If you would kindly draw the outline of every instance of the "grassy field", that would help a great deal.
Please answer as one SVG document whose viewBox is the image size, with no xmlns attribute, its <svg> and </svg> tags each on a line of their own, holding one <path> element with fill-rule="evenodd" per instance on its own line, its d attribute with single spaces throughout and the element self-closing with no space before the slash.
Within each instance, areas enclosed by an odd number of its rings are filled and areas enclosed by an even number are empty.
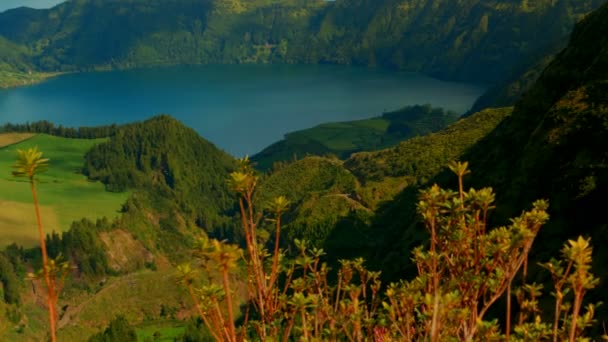
<svg viewBox="0 0 608 342">
<path fill-rule="evenodd" d="M 50 158 L 50 169 L 39 177 L 38 192 L 43 218 L 43 223 L 47 232 L 68 230 L 72 222 L 84 217 L 94 219 L 102 217 L 115 218 L 121 206 L 126 201 L 128 193 L 107 193 L 102 183 L 89 181 L 80 171 L 83 164 L 83 156 L 89 148 L 103 140 L 68 139 L 44 135 L 37 135 L 21 142 L 8 145 L 0 148 L 0 247 L 15 242 L 27 247 L 35 245 L 38 241 L 31 191 L 26 180 L 13 178 L 11 172 L 16 156 L 16 149 L 25 149 L 36 146 L 43 152 L 45 157 Z M 11 141 L 10 137 L 0 133 L 0 141 Z"/>
<path fill-rule="evenodd" d="M 314 127 L 286 134 L 284 139 L 268 147 L 252 157 L 258 168 L 263 170 L 271 168 L 273 162 L 303 158 L 308 154 L 317 155 L 333 154 L 342 158 L 346 157 L 353 151 L 378 149 L 396 144 L 399 140 L 385 135 L 391 121 L 381 118 L 322 124 Z"/>
</svg>

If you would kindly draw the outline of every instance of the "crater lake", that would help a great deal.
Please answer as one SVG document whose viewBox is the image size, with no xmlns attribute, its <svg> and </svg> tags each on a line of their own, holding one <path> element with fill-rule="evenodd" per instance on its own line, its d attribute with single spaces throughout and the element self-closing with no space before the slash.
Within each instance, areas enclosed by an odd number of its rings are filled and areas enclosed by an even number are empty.
<svg viewBox="0 0 608 342">
<path fill-rule="evenodd" d="M 120 71 L 65 74 L 33 86 L 0 90 L 0 123 L 22 123 L 44 120 L 70 127 L 103 125 L 139 121 L 158 114 L 169 114 L 196 130 L 202 136 L 233 155 L 239 157 L 253 154 L 282 138 L 285 133 L 314 126 L 320 123 L 361 119 L 380 115 L 384 112 L 415 104 L 429 104 L 462 113 L 467 110 L 486 88 L 481 85 L 440 81 L 420 74 L 354 67 L 323 65 L 207 65 L 166 67 Z"/>
</svg>

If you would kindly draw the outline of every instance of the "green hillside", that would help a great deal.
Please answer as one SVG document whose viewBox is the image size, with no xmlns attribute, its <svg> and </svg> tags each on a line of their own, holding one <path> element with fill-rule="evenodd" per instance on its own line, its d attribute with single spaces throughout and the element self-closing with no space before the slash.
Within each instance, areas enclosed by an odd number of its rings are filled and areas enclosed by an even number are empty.
<svg viewBox="0 0 608 342">
<path fill-rule="evenodd" d="M 355 212 L 364 215 L 370 215 L 370 210 L 356 200 L 356 193 L 359 186 L 355 177 L 343 167 L 340 160 L 311 156 L 284 166 L 274 171 L 268 176 L 263 179 L 260 185 L 258 202 L 264 204 L 279 196 L 285 196 L 291 203 L 291 209 L 285 216 L 285 229 L 284 236 L 286 245 L 292 246 L 294 239 L 305 239 L 318 246 L 323 246 L 338 222 L 345 220 L 348 215 Z"/>
<path fill-rule="evenodd" d="M 488 144 L 479 146 L 472 150 L 469 158 L 474 168 L 485 171 L 478 181 L 493 181 L 497 190 L 504 195 L 498 198 L 503 203 L 502 218 L 521 209 L 520 204 L 531 198 L 548 198 L 551 204 L 550 212 L 552 219 L 546 229 L 541 231 L 540 240 L 535 253 L 538 258 L 543 258 L 559 249 L 558 241 L 581 234 L 591 237 L 597 247 L 602 246 L 608 235 L 608 221 L 601 210 L 608 187 L 608 151 L 605 146 L 608 139 L 608 38 L 608 4 L 590 15 L 575 28 L 569 46 L 556 56 L 555 60 L 544 71 L 539 80 L 517 105 L 512 116 L 495 132 L 487 137 Z M 608 273 L 604 266 L 608 260 L 608 255 L 604 248 L 596 248 L 594 256 L 596 273 L 601 277 L 600 289 L 608 284 Z M 596 293 L 600 300 L 606 302 L 606 293 Z M 603 307 L 601 312 L 604 316 L 608 311 Z"/>
<path fill-rule="evenodd" d="M 418 105 L 405 108 L 369 119 L 343 122 L 322 124 L 312 128 L 286 134 L 284 139 L 266 148 L 251 158 L 257 168 L 263 170 L 269 170 L 274 163 L 288 161 L 310 155 L 334 155 L 342 159 L 346 159 L 354 152 L 378 150 L 395 145 L 401 141 L 416 136 L 436 132 L 456 120 L 456 113 L 446 112 L 440 108 L 434 108 L 429 105 Z"/>
<path fill-rule="evenodd" d="M 326 1 L 280 0 L 179 0 L 175 1 L 151 0 L 72 0 L 50 10 L 17 9 L 0 13 L 0 60 L 16 72 L 27 73 L 31 70 L 55 72 L 171 64 L 228 63 L 333 63 L 388 67 L 420 72 L 447 79 L 492 82 L 504 80 L 516 69 L 525 71 L 553 47 L 563 41 L 576 21 L 601 4 L 601 0 L 550 1 L 546 0 L 532 2 L 484 0 L 455 1 L 349 0 Z"/>
<path fill-rule="evenodd" d="M 35 72 L 29 73 L 17 71 L 9 67 L 0 68 L 0 88 L 8 88 L 21 86 L 25 86 L 41 82 L 49 78 L 57 75 L 57 73 L 41 72 Z"/>
<path fill-rule="evenodd" d="M 399 177 L 408 176 L 416 178 L 420 183 L 424 183 L 426 179 L 445 167 L 446 163 L 452 160 L 458 159 L 461 155 L 498 125 L 504 118 L 511 114 L 512 108 L 489 109 L 476 113 L 470 117 L 461 119 L 447 128 L 439 132 L 405 140 L 395 147 L 375 152 L 364 152 L 355 154 L 346 161 L 346 167 L 349 169 L 363 181 L 381 180 L 386 177 Z"/>
<path fill-rule="evenodd" d="M 234 219 L 235 197 L 228 189 L 226 177 L 236 166 L 235 159 L 199 136 L 196 132 L 169 116 L 159 116 L 145 121 L 123 126 L 105 143 L 94 146 L 86 155 L 84 171 L 90 179 L 103 181 L 109 191 L 135 190 L 138 195 L 131 198 L 126 210 L 143 217 L 142 208 L 149 208 L 159 216 L 155 221 L 160 224 L 162 233 L 172 235 L 179 241 L 183 228 L 195 226 L 212 234 L 230 237 L 238 233 L 234 231 Z M 184 251 L 169 243 L 170 239 L 166 235 L 164 240 L 166 251 Z"/>
<path fill-rule="evenodd" d="M 486 110 L 460 120 L 439 132 L 405 140 L 397 146 L 379 151 L 356 153 L 345 161 L 333 158 L 310 156 L 297 161 L 280 164 L 261 180 L 258 201 L 263 204 L 278 196 L 285 196 L 292 203 L 291 209 L 285 216 L 286 240 L 288 244 L 296 238 L 308 240 L 328 250 L 330 259 L 363 256 L 370 252 L 370 246 L 384 239 L 369 229 L 376 210 L 380 210 L 404 189 L 414 189 L 423 184 L 452 160 L 460 158 L 468 149 L 490 132 L 503 120 L 511 114 L 512 108 Z"/>
<path fill-rule="evenodd" d="M 595 246 L 601 246 L 606 239 L 608 222 L 600 209 L 605 201 L 608 175 L 606 165 L 608 155 L 605 147 L 608 135 L 606 95 L 608 75 L 608 36 L 608 4 L 578 24 L 573 33 L 569 46 L 559 54 L 544 71 L 539 79 L 516 105 L 511 116 L 459 158 L 470 161 L 473 174 L 471 178 L 472 186 L 491 184 L 497 191 L 497 210 L 493 219 L 499 224 L 506 223 L 507 218 L 521 212 L 533 199 L 544 198 L 549 199 L 551 220 L 541 231 L 532 253 L 536 260 L 543 260 L 558 253 L 563 241 L 581 234 L 591 237 Z M 418 226 L 414 205 L 417 194 L 417 188 L 407 190 L 377 212 L 371 229 L 378 232 L 382 239 L 374 249 L 379 265 L 391 265 L 382 269 L 386 276 L 395 278 L 415 271 L 410 263 L 402 257 L 403 253 L 427 238 L 422 228 Z M 600 288 L 605 286 L 608 276 L 603 266 L 608 258 L 603 248 L 594 248 L 595 271 L 601 278 Z M 453 186 L 443 172 L 431 177 L 423 186 L 437 182 L 444 185 Z M 596 299 L 606 301 L 605 293 L 595 292 Z"/>
<path fill-rule="evenodd" d="M 126 316 L 130 324 L 138 325 L 139 336 L 147 336 L 159 331 L 167 337 L 171 334 L 183 335 L 192 312 L 188 296 L 176 286 L 174 263 L 189 257 L 194 238 L 207 230 L 212 233 L 238 235 L 234 230 L 233 199 L 224 180 L 236 164 L 232 158 L 172 118 L 161 116 L 142 122 L 114 128 L 109 139 L 69 139 L 41 134 L 4 148 L 9 149 L 38 145 L 51 160 L 49 171 L 41 176 L 38 191 L 43 206 L 42 213 L 46 231 L 51 233 L 54 206 L 80 206 L 70 219 L 78 221 L 62 234 L 52 234 L 47 239 L 47 248 L 51 257 L 63 254 L 75 268 L 60 298 L 59 340 L 64 341 L 82 341 L 104 328 L 118 313 Z M 4 252 L 0 252 L 0 272 L 19 273 L 14 279 L 0 275 L 0 294 L 8 304 L 8 310 L 0 312 L 0 321 L 9 320 L 12 325 L 0 325 L 0 339 L 34 341 L 42 340 L 48 328 L 38 303 L 43 285 L 35 282 L 33 294 L 22 273 L 40 263 L 40 250 L 11 246 Z M 79 219 L 104 208 L 104 196 L 121 199 L 114 210 L 116 219 L 93 222 Z M 3 196 L 11 196 L 12 201 L 28 194 L 29 187 L 23 182 L 18 182 L 26 189 L 18 193 L 1 192 Z M 6 143 L 29 137 L 26 133 L 7 133 Z M 33 207 L 29 203 L 27 212 L 14 212 L 16 217 L 32 218 Z M 60 130 L 69 134 L 90 134 L 88 130 Z M 105 183 L 88 179 L 81 173 L 84 168 L 88 177 L 99 179 Z M 46 125 L 31 125 L 29 129 L 39 129 Z M 12 152 L 6 161 L 12 163 L 15 157 Z M 3 210 L 2 216 L 12 212 Z"/>
<path fill-rule="evenodd" d="M 37 146 L 50 161 L 51 167 L 48 172 L 42 175 L 38 184 L 40 201 L 49 232 L 54 230 L 60 232 L 69 229 L 72 222 L 84 218 L 95 219 L 105 217 L 112 219 L 117 217 L 122 205 L 126 202 L 129 193 L 108 193 L 100 182 L 91 182 L 81 173 L 85 154 L 90 148 L 105 141 L 101 139 L 93 140 L 60 138 L 46 135 L 37 135 L 25 141 L 0 148 L 0 170 L 4 170 L 0 178 L 0 201 L 3 209 L 0 213 L 0 246 L 16 243 L 30 248 L 38 243 L 38 238 L 33 211 L 32 198 L 28 184 L 22 180 L 14 178 L 11 174 L 11 166 L 15 163 L 17 149 L 26 149 Z"/>
</svg>

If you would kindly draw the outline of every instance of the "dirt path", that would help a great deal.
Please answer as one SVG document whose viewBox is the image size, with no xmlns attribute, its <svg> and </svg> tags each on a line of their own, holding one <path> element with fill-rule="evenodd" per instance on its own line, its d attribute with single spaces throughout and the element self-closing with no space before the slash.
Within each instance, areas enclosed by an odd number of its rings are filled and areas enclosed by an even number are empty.
<svg viewBox="0 0 608 342">
<path fill-rule="evenodd" d="M 8 146 L 13 145 L 31 138 L 37 134 L 29 133 L 0 133 L 0 148 L 3 148 Z"/>
</svg>

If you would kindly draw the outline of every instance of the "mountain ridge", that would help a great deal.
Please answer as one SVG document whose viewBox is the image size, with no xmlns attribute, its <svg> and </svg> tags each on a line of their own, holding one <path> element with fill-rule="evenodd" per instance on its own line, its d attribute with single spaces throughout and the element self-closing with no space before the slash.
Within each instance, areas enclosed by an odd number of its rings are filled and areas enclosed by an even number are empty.
<svg viewBox="0 0 608 342">
<path fill-rule="evenodd" d="M 421 72 L 443 79 L 471 81 L 496 82 L 504 79 L 514 71 L 515 64 L 534 65 L 536 55 L 545 55 L 547 49 L 565 38 L 576 21 L 603 1 L 543 1 L 525 5 L 518 1 L 471 0 L 457 4 L 444 0 L 434 3 L 422 0 L 393 0 L 373 1 L 339 0 L 335 1 L 265 0 L 209 0 L 203 1 L 181 0 L 168 3 L 157 0 L 128 0 L 114 1 L 74 0 L 44 11 L 22 8 L 0 13 L 0 35 L 25 50 L 20 57 L 10 57 L 10 49 L 0 47 L 0 65 L 19 71 L 72 71 L 172 64 L 229 63 L 327 63 L 375 66 Z M 174 19 L 164 16 L 167 12 L 175 13 Z"/>
</svg>

